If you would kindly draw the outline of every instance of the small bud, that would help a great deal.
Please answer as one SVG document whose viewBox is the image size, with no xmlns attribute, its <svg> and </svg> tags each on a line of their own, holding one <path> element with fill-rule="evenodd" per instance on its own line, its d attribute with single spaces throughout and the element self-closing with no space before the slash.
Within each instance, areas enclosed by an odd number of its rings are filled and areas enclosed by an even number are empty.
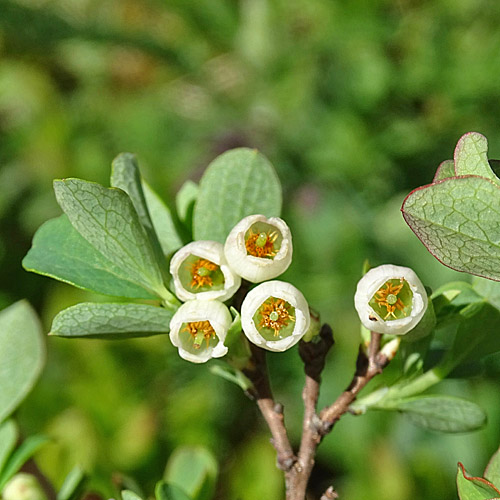
<svg viewBox="0 0 500 500">
<path fill-rule="evenodd" d="M 2 492 L 2 496 L 3 500 L 48 500 L 38 481 L 33 475 L 25 473 L 18 473 L 8 482 Z"/>
<path fill-rule="evenodd" d="M 222 244 L 214 241 L 194 241 L 183 247 L 174 254 L 170 263 L 170 272 L 173 278 L 176 295 L 183 301 L 198 299 L 203 300 L 211 300 L 216 299 L 224 301 L 232 297 L 241 284 L 241 278 L 230 269 L 226 262 L 224 255 L 224 248 Z"/>
<path fill-rule="evenodd" d="M 184 359 L 196 363 L 204 363 L 210 359 L 224 356 L 228 350 L 224 343 L 225 338 L 232 321 L 231 315 L 227 307 L 221 302 L 215 300 L 207 301 L 191 300 L 181 305 L 174 315 L 170 323 L 170 338 L 174 346 L 178 347 L 180 356 Z"/>
<path fill-rule="evenodd" d="M 225 242 L 224 251 L 226 259 L 233 271 L 245 279 L 254 283 L 260 282 L 274 278 L 283 273 L 291 263 L 292 255 L 292 240 L 290 230 L 284 221 L 278 217 L 268 219 L 263 215 L 252 215 L 244 218 L 232 229 Z"/>
<path fill-rule="evenodd" d="M 289 283 L 278 281 L 271 281 L 260 284 L 250 291 L 243 302 L 241 310 L 241 319 L 243 331 L 249 340 L 260 347 L 272 351 L 284 351 L 296 344 L 308 331 L 310 324 L 310 316 L 308 304 L 301 292 Z"/>
<path fill-rule="evenodd" d="M 428 302 L 426 290 L 414 271 L 406 267 L 391 265 L 382 265 L 368 271 L 358 283 L 354 299 L 357 312 L 363 325 L 368 329 L 375 332 L 394 335 L 402 335 L 413 329 L 422 318 L 427 308 Z"/>
</svg>

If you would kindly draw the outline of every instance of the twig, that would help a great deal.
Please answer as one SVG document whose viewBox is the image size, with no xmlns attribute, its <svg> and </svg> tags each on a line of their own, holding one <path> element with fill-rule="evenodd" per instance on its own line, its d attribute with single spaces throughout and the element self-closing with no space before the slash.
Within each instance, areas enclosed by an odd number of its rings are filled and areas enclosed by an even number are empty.
<svg viewBox="0 0 500 500">
<path fill-rule="evenodd" d="M 296 461 L 296 457 L 293 451 L 289 441 L 284 423 L 283 407 L 279 404 L 276 404 L 273 398 L 270 386 L 267 368 L 266 357 L 266 352 L 262 349 L 252 344 L 250 345 L 252 356 L 248 367 L 242 371 L 253 383 L 253 387 L 248 391 L 248 395 L 253 399 L 255 399 L 260 410 L 269 427 L 272 437 L 272 443 L 277 452 L 277 464 L 280 469 L 286 472 L 290 470 Z"/>
<path fill-rule="evenodd" d="M 310 342 L 299 342 L 299 353 L 304 363 L 306 378 L 302 396 L 304 403 L 304 412 L 302 436 L 297 462 L 294 467 L 287 475 L 288 492 L 289 498 L 304 499 L 307 483 L 314 465 L 314 457 L 317 446 L 321 440 L 321 436 L 318 431 L 316 408 L 319 392 L 322 371 L 324 367 L 327 354 L 334 343 L 330 325 L 324 324 L 317 339 Z"/>
<path fill-rule="evenodd" d="M 348 411 L 349 407 L 355 400 L 360 391 L 377 375 L 381 373 L 384 367 L 388 364 L 390 360 L 385 354 L 380 352 L 381 333 L 372 332 L 369 346 L 367 354 L 360 348 L 356 364 L 356 372 L 351 382 L 347 388 L 337 399 L 333 404 L 323 409 L 319 415 L 321 426 L 317 431 L 323 436 L 330 432 L 332 428 L 342 415 Z"/>
<path fill-rule="evenodd" d="M 337 494 L 332 486 L 330 486 L 321 497 L 320 500 L 335 500 L 339 498 L 338 494 Z"/>
</svg>

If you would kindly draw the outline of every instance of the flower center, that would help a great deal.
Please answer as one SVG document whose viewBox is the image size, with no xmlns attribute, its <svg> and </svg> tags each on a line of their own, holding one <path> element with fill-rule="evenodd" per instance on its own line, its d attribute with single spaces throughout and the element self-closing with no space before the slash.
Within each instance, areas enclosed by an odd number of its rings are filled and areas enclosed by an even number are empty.
<svg viewBox="0 0 500 500">
<path fill-rule="evenodd" d="M 275 337 L 279 336 L 281 330 L 287 327 L 291 322 L 295 322 L 295 317 L 293 316 L 294 308 L 284 300 L 279 298 L 270 297 L 267 301 L 264 302 L 258 311 L 260 317 L 259 328 L 267 328 L 273 330 Z"/>
<path fill-rule="evenodd" d="M 209 321 L 205 320 L 205 321 L 192 322 L 188 322 L 184 328 L 180 331 L 187 331 L 191 335 L 193 342 L 193 347 L 199 350 L 202 345 L 203 340 L 207 341 L 206 342 L 206 346 L 209 346 L 210 339 L 215 338 L 216 334 L 214 330 Z"/>
<path fill-rule="evenodd" d="M 400 319 L 405 317 L 411 313 L 413 294 L 409 285 L 403 278 L 399 279 L 391 279 L 384 283 L 375 293 L 369 303 L 373 310 L 386 321 Z"/>
<path fill-rule="evenodd" d="M 187 264 L 189 270 L 191 275 L 190 287 L 197 290 L 203 287 L 209 289 L 213 287 L 214 283 L 214 275 L 220 268 L 217 264 L 207 259 L 199 258 L 191 263 Z"/>
<path fill-rule="evenodd" d="M 245 244 L 247 255 L 251 255 L 256 257 L 263 258 L 273 259 L 279 250 L 281 240 L 279 231 L 275 227 L 268 224 L 260 223 L 256 223 L 250 227 L 245 236 Z"/>
</svg>

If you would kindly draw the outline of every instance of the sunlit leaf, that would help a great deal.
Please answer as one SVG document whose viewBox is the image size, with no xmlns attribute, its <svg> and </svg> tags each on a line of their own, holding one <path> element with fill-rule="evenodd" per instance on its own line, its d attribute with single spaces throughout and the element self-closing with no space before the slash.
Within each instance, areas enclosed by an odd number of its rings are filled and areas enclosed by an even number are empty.
<svg viewBox="0 0 500 500">
<path fill-rule="evenodd" d="M 98 184 L 76 179 L 54 180 L 54 188 L 58 202 L 77 231 L 93 246 L 108 259 L 128 274 L 130 280 L 161 297 L 169 296 L 163 284 L 161 273 L 147 235 L 139 220 L 137 213 L 128 195 L 120 189 L 114 188 L 106 188 Z"/>
<path fill-rule="evenodd" d="M 215 240 L 223 243 L 231 229 L 244 217 L 253 214 L 262 214 L 268 217 L 280 215 L 282 199 L 281 188 L 278 178 L 274 169 L 267 159 L 256 150 L 245 148 L 240 148 L 226 152 L 215 159 L 206 170 L 200 182 L 198 197 L 194 208 L 193 231 L 195 240 Z"/>
<path fill-rule="evenodd" d="M 69 221 L 65 214 L 59 217 L 48 221 L 39 228 L 34 237 L 32 246 L 28 253 L 23 260 L 23 266 L 26 270 L 54 278 L 81 288 L 94 291 L 102 294 L 122 297 L 151 299 L 156 297 L 143 287 L 136 284 L 129 280 L 127 272 L 107 259 L 79 234 Z"/>
<path fill-rule="evenodd" d="M 54 319 L 50 334 L 55 336 L 75 338 L 82 337 L 87 338 L 120 339 L 149 336 L 168 333 L 172 312 L 163 308 L 142 304 L 110 303 L 81 303 L 61 311 Z"/>
</svg>

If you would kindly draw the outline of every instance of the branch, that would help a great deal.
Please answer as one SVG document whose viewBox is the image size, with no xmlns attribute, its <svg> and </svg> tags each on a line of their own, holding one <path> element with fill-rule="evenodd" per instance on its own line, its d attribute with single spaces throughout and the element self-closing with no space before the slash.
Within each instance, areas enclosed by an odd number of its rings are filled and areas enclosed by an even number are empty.
<svg viewBox="0 0 500 500">
<path fill-rule="evenodd" d="M 375 332 L 371 332 L 371 339 L 367 355 L 360 346 L 360 348 L 356 364 L 356 372 L 351 382 L 347 388 L 337 399 L 333 404 L 323 409 L 319 416 L 320 422 L 319 433 L 323 436 L 330 432 L 333 427 L 343 414 L 347 412 L 350 406 L 355 400 L 360 391 L 377 375 L 381 373 L 384 367 L 389 363 L 390 359 L 386 354 L 380 351 L 381 334 Z"/>
<path fill-rule="evenodd" d="M 284 423 L 283 408 L 280 404 L 276 404 L 273 398 L 270 386 L 267 368 L 266 357 L 266 352 L 253 344 L 250 344 L 252 355 L 248 368 L 244 369 L 243 372 L 253 383 L 253 387 L 248 391 L 248 395 L 253 399 L 255 399 L 262 414 L 267 423 L 272 435 L 272 443 L 277 452 L 277 464 L 280 469 L 288 472 L 293 466 L 296 461 L 296 457 L 293 451 L 289 441 Z"/>
</svg>

